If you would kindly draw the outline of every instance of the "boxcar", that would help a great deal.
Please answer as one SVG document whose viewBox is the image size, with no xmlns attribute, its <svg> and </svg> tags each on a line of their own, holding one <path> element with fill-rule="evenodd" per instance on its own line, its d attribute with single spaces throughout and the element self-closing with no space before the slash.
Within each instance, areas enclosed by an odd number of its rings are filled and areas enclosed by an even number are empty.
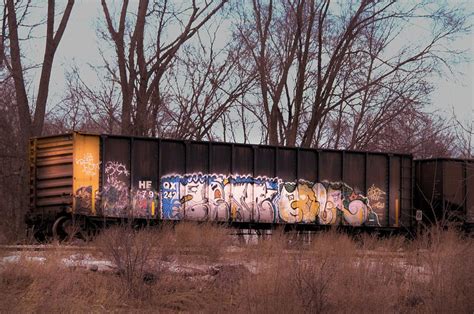
<svg viewBox="0 0 474 314">
<path fill-rule="evenodd" d="M 170 220 L 218 221 L 240 226 L 269 227 L 281 224 L 307 228 L 330 225 L 338 225 L 362 228 L 398 229 L 411 227 L 413 219 L 413 160 L 411 155 L 337 150 L 326 150 L 239 144 L 93 134 L 74 133 L 31 139 L 30 152 L 31 204 L 27 219 L 28 224 L 35 227 L 39 232 L 52 233 L 62 230 L 71 217 L 82 217 L 91 222 L 130 218 L 155 222 Z"/>
<path fill-rule="evenodd" d="M 462 159 L 435 158 L 437 159 L 415 160 L 416 177 L 415 192 L 415 207 L 423 212 L 422 217 L 423 223 L 432 224 L 444 224 L 447 222 L 455 222 L 460 223 L 471 229 L 474 224 L 474 160 Z"/>
</svg>

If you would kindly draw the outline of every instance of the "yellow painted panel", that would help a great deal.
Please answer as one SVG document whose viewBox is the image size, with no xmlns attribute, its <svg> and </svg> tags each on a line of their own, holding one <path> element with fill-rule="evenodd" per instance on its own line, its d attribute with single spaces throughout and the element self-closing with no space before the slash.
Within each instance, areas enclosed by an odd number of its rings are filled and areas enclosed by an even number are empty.
<svg viewBox="0 0 474 314">
<path fill-rule="evenodd" d="M 79 213 L 91 215 L 96 215 L 95 195 L 99 188 L 100 158 L 100 137 L 97 135 L 86 135 L 78 133 L 74 133 L 74 146 L 73 157 L 74 155 L 73 175 L 74 179 L 73 184 L 74 197 L 73 206 L 73 210 L 75 213 Z"/>
</svg>

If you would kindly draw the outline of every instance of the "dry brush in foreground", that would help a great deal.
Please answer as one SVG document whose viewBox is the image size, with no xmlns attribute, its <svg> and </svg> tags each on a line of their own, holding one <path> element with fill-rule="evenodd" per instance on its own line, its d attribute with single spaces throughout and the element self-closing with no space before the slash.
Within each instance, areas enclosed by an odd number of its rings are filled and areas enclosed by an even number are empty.
<svg viewBox="0 0 474 314">
<path fill-rule="evenodd" d="M 44 263 L 39 263 L 22 256 L 16 263 L 2 261 L 0 273 L 0 312 L 128 311 L 133 310 L 145 311 L 260 312 L 418 312 L 471 313 L 474 309 L 474 240 L 462 237 L 454 232 L 432 232 L 414 241 L 407 241 L 401 238 L 382 239 L 366 236 L 356 241 L 347 235 L 331 232 L 314 235 L 309 243 L 299 241 L 292 236 L 280 232 L 251 244 L 233 240 L 226 229 L 208 225 L 180 224 L 156 229 L 134 230 L 130 228 L 114 228 L 106 231 L 94 242 L 97 247 L 96 258 L 109 260 L 116 266 L 109 271 L 95 272 L 82 268 L 64 267 L 62 252 L 49 252 Z"/>
</svg>

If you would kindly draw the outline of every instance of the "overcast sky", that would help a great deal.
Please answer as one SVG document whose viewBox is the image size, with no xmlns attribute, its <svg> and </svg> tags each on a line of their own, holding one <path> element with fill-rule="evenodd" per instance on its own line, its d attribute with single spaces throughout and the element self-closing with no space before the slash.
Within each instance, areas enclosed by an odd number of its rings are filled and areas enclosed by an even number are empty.
<svg viewBox="0 0 474 314">
<path fill-rule="evenodd" d="M 76 0 L 69 23 L 56 55 L 52 74 L 50 106 L 59 102 L 64 93 L 65 81 L 65 74 L 71 67 L 73 63 L 80 67 L 83 79 L 91 85 L 95 84 L 94 76 L 88 68 L 88 64 L 100 65 L 101 61 L 98 49 L 99 45 L 96 33 L 98 22 L 102 15 L 100 3 L 95 0 Z M 474 117 L 474 83 L 473 79 L 474 73 L 474 37 L 472 33 L 470 35 L 459 39 L 452 44 L 454 48 L 467 50 L 470 61 L 461 63 L 454 66 L 455 74 L 441 77 L 433 75 L 433 79 L 436 89 L 432 96 L 432 110 L 443 110 L 448 118 L 453 110 L 464 120 L 472 121 Z M 32 63 L 40 63 L 44 46 L 41 45 L 42 40 L 38 40 L 30 46 L 26 54 Z M 469 12 L 474 12 L 474 1 L 468 1 Z M 469 24 L 474 24 L 472 16 Z M 45 8 L 40 11 L 45 12 Z"/>
</svg>

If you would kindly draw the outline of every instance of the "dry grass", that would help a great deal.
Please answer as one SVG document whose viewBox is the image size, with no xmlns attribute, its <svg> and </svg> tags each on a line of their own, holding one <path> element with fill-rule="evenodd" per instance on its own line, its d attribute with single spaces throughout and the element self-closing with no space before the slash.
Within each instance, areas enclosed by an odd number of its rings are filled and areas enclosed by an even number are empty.
<svg viewBox="0 0 474 314">
<path fill-rule="evenodd" d="M 0 271 L 0 312 L 100 312 L 104 311 L 217 312 L 356 312 L 472 313 L 474 309 L 474 239 L 464 238 L 452 231 L 442 232 L 435 230 L 414 241 L 407 241 L 400 237 L 382 238 L 364 235 L 356 241 L 349 236 L 331 231 L 314 235 L 309 243 L 302 243 L 297 237 L 278 231 L 271 236 L 252 244 L 242 244 L 236 249 L 228 250 L 231 241 L 227 230 L 211 225 L 179 224 L 175 226 L 164 226 L 159 229 L 139 230 L 114 228 L 106 231 L 95 242 L 101 253 L 117 265 L 117 271 L 105 272 L 94 272 L 81 268 L 66 268 L 61 261 L 63 253 L 49 252 L 45 263 L 32 262 L 23 257 L 16 263 L 2 263 Z M 176 271 L 181 264 L 186 271 Z"/>
</svg>

